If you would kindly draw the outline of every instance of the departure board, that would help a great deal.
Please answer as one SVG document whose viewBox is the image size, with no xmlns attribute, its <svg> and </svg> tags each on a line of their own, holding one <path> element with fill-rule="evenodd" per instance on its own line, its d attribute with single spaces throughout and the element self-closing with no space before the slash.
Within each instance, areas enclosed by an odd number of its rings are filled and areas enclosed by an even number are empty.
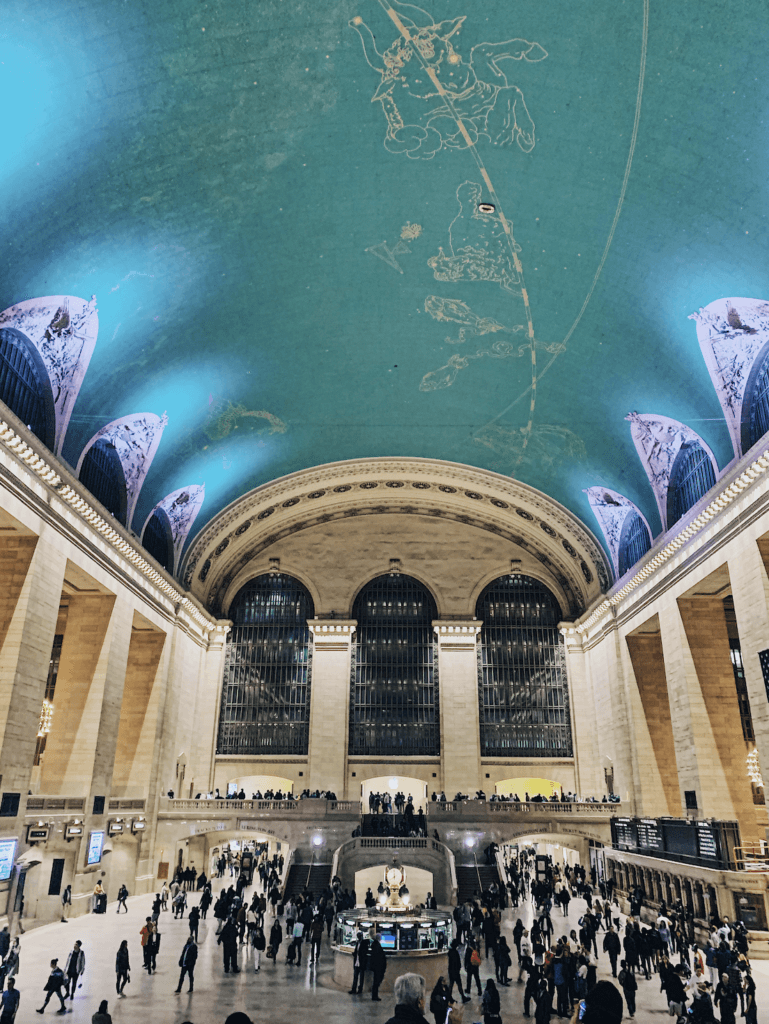
<svg viewBox="0 0 769 1024">
<path fill-rule="evenodd" d="M 661 826 L 659 822 L 653 819 L 642 819 L 638 821 L 636 826 L 638 839 L 638 846 L 641 851 L 647 852 L 651 851 L 664 852 L 665 848 Z"/>
<path fill-rule="evenodd" d="M 712 826 L 706 822 L 698 822 L 696 828 L 697 834 L 698 852 L 700 857 L 705 859 L 718 861 L 719 857 L 719 852 L 717 836 Z"/>
<path fill-rule="evenodd" d="M 637 846 L 637 838 L 635 824 L 629 819 L 616 818 L 611 820 L 611 824 L 615 848 L 629 850 L 636 850 Z"/>
</svg>

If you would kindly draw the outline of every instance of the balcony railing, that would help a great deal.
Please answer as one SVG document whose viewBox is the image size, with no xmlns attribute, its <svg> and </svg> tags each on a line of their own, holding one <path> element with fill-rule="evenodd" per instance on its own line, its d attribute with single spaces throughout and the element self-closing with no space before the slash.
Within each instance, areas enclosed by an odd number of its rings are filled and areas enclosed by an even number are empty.
<svg viewBox="0 0 769 1024">
<path fill-rule="evenodd" d="M 454 814 L 467 818 L 486 817 L 492 815 L 515 816 L 534 815 L 540 816 L 563 815 L 599 816 L 607 819 L 614 815 L 622 815 L 622 803 L 563 802 L 535 801 L 523 802 L 489 801 L 473 799 L 458 801 L 436 801 L 427 803 L 427 816 L 439 818 Z"/>
</svg>

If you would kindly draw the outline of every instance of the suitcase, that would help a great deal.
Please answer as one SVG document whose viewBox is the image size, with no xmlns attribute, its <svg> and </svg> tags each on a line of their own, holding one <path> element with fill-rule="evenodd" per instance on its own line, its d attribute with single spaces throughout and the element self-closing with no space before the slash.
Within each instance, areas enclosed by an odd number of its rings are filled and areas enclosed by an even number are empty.
<svg viewBox="0 0 769 1024">
<path fill-rule="evenodd" d="M 284 904 L 282 903 L 278 903 L 277 906 L 277 915 L 278 917 L 282 917 L 284 912 Z"/>
</svg>

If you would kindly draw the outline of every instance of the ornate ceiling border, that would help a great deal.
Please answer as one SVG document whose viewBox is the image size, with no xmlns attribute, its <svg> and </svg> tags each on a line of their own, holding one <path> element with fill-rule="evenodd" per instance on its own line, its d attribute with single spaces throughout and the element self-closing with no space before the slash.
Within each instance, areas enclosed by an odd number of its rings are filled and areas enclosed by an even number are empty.
<svg viewBox="0 0 769 1024">
<path fill-rule="evenodd" d="M 574 615 L 579 614 L 611 585 L 610 563 L 594 536 L 571 512 L 539 491 L 520 482 L 485 470 L 437 460 L 376 458 L 328 464 L 296 473 L 256 488 L 223 510 L 195 537 L 181 567 L 183 581 L 209 608 L 220 607 L 229 584 L 247 563 L 285 536 L 322 524 L 360 515 L 415 514 L 459 521 L 499 535 L 533 553 L 563 587 Z"/>
</svg>

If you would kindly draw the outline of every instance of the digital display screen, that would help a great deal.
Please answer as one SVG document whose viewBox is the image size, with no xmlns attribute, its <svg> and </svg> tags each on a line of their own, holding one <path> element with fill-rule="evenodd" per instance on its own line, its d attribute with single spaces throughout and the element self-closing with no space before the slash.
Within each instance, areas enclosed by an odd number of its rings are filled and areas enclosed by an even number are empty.
<svg viewBox="0 0 769 1024">
<path fill-rule="evenodd" d="M 18 840 L 16 839 L 0 840 L 0 881 L 8 880 L 12 874 Z"/>
<path fill-rule="evenodd" d="M 697 858 L 697 849 L 696 830 L 691 826 L 687 824 L 682 825 L 665 823 L 665 835 L 666 851 L 692 858 Z"/>
<path fill-rule="evenodd" d="M 699 853 L 700 857 L 710 859 L 717 860 L 719 855 L 717 839 L 714 831 L 707 823 L 698 823 L 697 828 L 697 837 Z"/>
<path fill-rule="evenodd" d="M 92 865 L 100 863 L 102 857 L 102 853 L 104 840 L 104 831 L 94 831 L 90 833 L 87 857 L 87 864 Z"/>
<path fill-rule="evenodd" d="M 638 847 L 643 850 L 647 850 L 664 851 L 664 846 L 661 827 L 657 821 L 649 819 L 642 819 L 636 825 L 638 840 Z"/>
<path fill-rule="evenodd" d="M 387 928 L 381 930 L 379 934 L 379 940 L 383 949 L 389 949 L 394 950 L 396 947 L 396 933 L 394 928 Z"/>
<path fill-rule="evenodd" d="M 611 822 L 614 833 L 616 846 L 620 849 L 635 850 L 637 845 L 635 826 L 629 821 L 620 819 L 616 819 Z"/>
</svg>

